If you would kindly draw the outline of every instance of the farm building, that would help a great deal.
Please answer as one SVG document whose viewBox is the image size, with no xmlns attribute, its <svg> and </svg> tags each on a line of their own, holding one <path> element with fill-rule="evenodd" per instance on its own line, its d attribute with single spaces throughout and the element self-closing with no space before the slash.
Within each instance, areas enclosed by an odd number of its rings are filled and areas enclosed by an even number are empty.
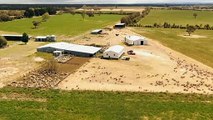
<svg viewBox="0 0 213 120">
<path fill-rule="evenodd" d="M 111 47 L 104 51 L 103 56 L 103 58 L 114 59 L 119 59 L 124 53 L 124 47 L 119 45 L 114 45 L 116 46 L 111 46 Z"/>
<path fill-rule="evenodd" d="M 116 23 L 118 24 L 114 25 L 114 28 L 120 28 L 118 29 L 125 28 L 126 24 L 124 23 Z"/>
<path fill-rule="evenodd" d="M 93 34 L 100 34 L 104 31 L 101 29 L 96 29 L 98 30 L 94 30 L 90 33 Z"/>
<path fill-rule="evenodd" d="M 8 34 L 4 34 L 0 36 L 4 37 L 6 40 L 11 41 L 9 40 L 14 41 L 21 41 L 22 37 L 22 35 L 16 35 Z"/>
<path fill-rule="evenodd" d="M 58 42 L 56 43 L 51 43 L 37 48 L 38 53 L 39 52 L 43 52 L 54 53 L 54 51 L 61 51 L 65 54 L 69 54 L 77 56 L 86 57 L 90 57 L 94 56 L 97 52 L 101 50 L 102 49 L 98 47 L 88 46 L 73 44 L 68 43 L 64 42 Z"/>
<path fill-rule="evenodd" d="M 125 43 L 129 45 L 147 45 L 148 42 L 147 41 L 145 37 L 135 36 L 126 36 L 125 39 Z"/>
<path fill-rule="evenodd" d="M 56 36 L 54 35 L 48 35 L 46 36 L 39 36 L 35 37 L 35 41 L 48 42 L 55 42 L 56 40 Z"/>
</svg>

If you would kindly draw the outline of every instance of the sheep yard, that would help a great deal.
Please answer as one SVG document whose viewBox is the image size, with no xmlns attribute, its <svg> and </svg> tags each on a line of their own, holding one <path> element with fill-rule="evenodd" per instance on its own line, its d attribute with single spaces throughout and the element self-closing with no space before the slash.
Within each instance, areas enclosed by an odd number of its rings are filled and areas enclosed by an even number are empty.
<svg viewBox="0 0 213 120">
<path fill-rule="evenodd" d="M 46 64 L 42 65 L 42 68 L 36 69 L 38 70 L 31 71 L 25 75 L 24 75 L 17 80 L 18 81 L 13 81 L 13 82 L 9 84 L 9 86 L 18 87 L 23 87 L 28 88 L 26 87 L 33 88 L 54 88 L 58 86 L 58 84 L 71 74 L 75 72 L 75 70 L 79 68 L 83 65 L 89 61 L 89 58 L 71 57 L 68 61 L 61 63 L 55 62 L 51 60 Z"/>
</svg>

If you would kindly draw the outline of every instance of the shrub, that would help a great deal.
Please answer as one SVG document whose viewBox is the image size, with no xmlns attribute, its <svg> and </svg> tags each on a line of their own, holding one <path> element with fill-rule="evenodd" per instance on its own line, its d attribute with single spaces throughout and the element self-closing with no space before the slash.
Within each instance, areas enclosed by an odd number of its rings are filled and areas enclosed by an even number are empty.
<svg viewBox="0 0 213 120">
<path fill-rule="evenodd" d="M 29 36 L 25 33 L 24 32 L 21 39 L 23 43 L 24 42 L 26 45 L 29 40 Z"/>
<path fill-rule="evenodd" d="M 0 36 L 0 48 L 5 47 L 7 45 L 7 41 L 4 37 Z"/>
<path fill-rule="evenodd" d="M 0 14 L 0 21 L 5 21 L 3 22 L 9 21 L 13 20 L 12 19 L 9 15 L 5 14 Z"/>
</svg>

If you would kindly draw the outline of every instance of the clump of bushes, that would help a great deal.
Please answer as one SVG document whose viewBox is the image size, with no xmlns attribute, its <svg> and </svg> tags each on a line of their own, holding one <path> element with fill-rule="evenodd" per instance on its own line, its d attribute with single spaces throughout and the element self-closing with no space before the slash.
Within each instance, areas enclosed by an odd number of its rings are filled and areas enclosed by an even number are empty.
<svg viewBox="0 0 213 120">
<path fill-rule="evenodd" d="M 12 19 L 9 15 L 5 14 L 0 14 L 0 21 L 2 22 L 11 21 Z"/>
<path fill-rule="evenodd" d="M 0 36 L 0 48 L 2 48 L 6 46 L 7 46 L 7 41 L 4 37 Z"/>
</svg>

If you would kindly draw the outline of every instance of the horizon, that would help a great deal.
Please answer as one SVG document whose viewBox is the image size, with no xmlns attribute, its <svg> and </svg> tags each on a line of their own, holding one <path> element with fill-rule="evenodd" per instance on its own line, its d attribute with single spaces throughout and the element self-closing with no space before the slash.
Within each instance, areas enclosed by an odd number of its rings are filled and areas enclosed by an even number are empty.
<svg viewBox="0 0 213 120">
<path fill-rule="evenodd" d="M 123 1 L 117 0 L 85 0 L 61 0 L 60 2 L 57 0 L 44 0 L 46 1 L 40 0 L 10 0 L 4 1 L 6 0 L 0 0 L 0 4 L 98 4 L 96 5 L 101 4 L 99 5 L 104 4 L 213 4 L 213 0 L 206 0 L 201 2 L 198 0 L 177 0 L 179 1 L 175 0 L 121 0 Z"/>
</svg>

